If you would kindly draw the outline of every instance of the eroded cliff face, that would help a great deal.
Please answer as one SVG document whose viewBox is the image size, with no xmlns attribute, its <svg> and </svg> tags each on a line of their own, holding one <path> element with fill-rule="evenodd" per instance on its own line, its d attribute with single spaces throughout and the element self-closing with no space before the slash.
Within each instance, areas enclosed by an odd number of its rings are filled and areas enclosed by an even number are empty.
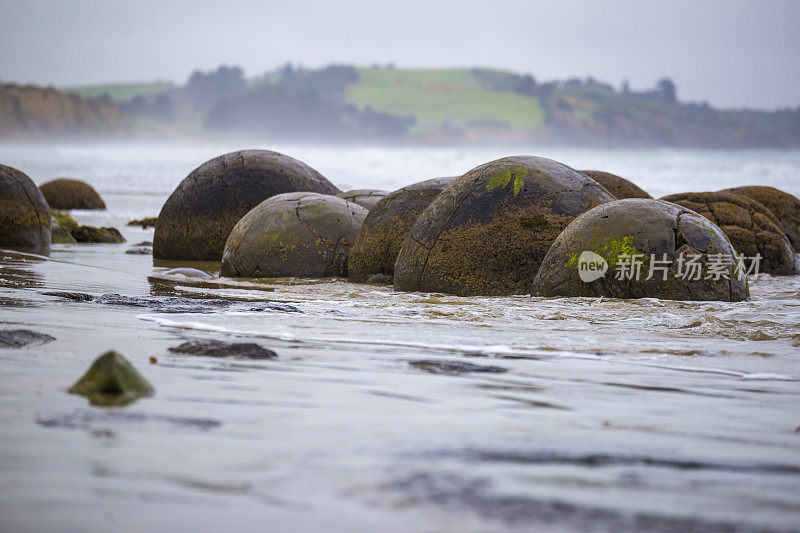
<svg viewBox="0 0 800 533">
<path fill-rule="evenodd" d="M 110 135 L 123 135 L 130 132 L 131 125 L 129 119 L 121 113 L 116 104 L 107 98 L 85 98 L 54 89 L 30 85 L 6 84 L 0 82 L 0 139 L 41 139 L 71 135 L 90 138 L 98 138 Z"/>
</svg>

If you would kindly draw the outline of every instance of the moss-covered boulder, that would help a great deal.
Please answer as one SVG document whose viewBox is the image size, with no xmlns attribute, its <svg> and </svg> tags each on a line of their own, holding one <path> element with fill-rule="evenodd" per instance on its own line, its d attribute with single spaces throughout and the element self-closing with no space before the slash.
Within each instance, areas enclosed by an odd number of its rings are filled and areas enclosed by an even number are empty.
<svg viewBox="0 0 800 533">
<path fill-rule="evenodd" d="M 580 172 L 590 177 L 599 183 L 618 199 L 631 198 L 653 198 L 648 193 L 630 181 L 617 175 L 603 171 L 593 170 L 581 170 Z"/>
<path fill-rule="evenodd" d="M 336 195 L 337 197 L 342 198 L 353 203 L 360 205 L 369 211 L 385 196 L 388 194 L 388 191 L 367 189 L 357 189 L 343 192 Z"/>
<path fill-rule="evenodd" d="M 300 191 L 307 191 L 325 194 L 336 194 L 341 192 L 319 173 L 302 162 L 277 152 L 262 150 L 246 150 L 223 155 L 206 162 L 188 175 L 166 201 L 159 215 L 154 237 L 153 259 L 217 261 L 221 259 L 226 240 L 235 224 L 247 213 L 263 201 L 277 194 Z"/>
<path fill-rule="evenodd" d="M 750 258 L 761 255 L 759 271 L 779 275 L 788 275 L 797 273 L 798 266 L 794 251 L 779 222 L 773 213 L 759 202 L 737 194 L 721 192 L 697 192 L 669 195 L 661 198 L 697 212 L 715 223 L 725 234 L 735 249 L 743 258 L 747 267 L 751 267 Z"/>
<path fill-rule="evenodd" d="M 129 404 L 142 397 L 151 396 L 154 392 L 154 388 L 133 366 L 125 357 L 114 351 L 109 351 L 96 359 L 86 373 L 74 384 L 68 389 L 70 393 L 81 395 L 89 399 L 90 404 L 104 406 L 121 406 Z"/>
<path fill-rule="evenodd" d="M 800 252 L 800 199 L 790 194 L 775 188 L 766 186 L 744 186 L 722 191 L 738 194 L 754 200 L 762 204 L 776 216 L 795 251 Z"/>
<path fill-rule="evenodd" d="M 454 181 L 455 177 L 445 177 L 426 180 L 405 187 L 386 195 L 371 209 L 351 250 L 348 262 L 348 276 L 351 281 L 364 282 L 373 279 L 379 279 L 390 282 L 394 273 L 394 266 L 404 240 L 419 216 L 438 195 Z"/>
<path fill-rule="evenodd" d="M 244 216 L 232 230 L 225 246 L 220 275 L 232 277 L 311 277 L 346 276 L 348 254 L 367 214 L 367 210 L 358 205 L 334 196 L 302 192 L 277 195 L 263 202 Z"/>
<path fill-rule="evenodd" d="M 533 279 L 550 245 L 573 218 L 599 204 L 614 200 L 613 196 L 595 181 L 567 166 L 545 158 L 529 156 L 506 157 L 480 166 L 462 176 L 435 198 L 418 219 L 403 244 L 395 265 L 394 286 L 399 290 L 452 293 L 459 295 L 496 295 L 528 293 Z"/>
<path fill-rule="evenodd" d="M 111 227 L 103 227 L 99 228 L 88 226 L 80 226 L 73 231 L 72 235 L 77 243 L 122 243 L 126 241 L 118 229 Z"/>
<path fill-rule="evenodd" d="M 53 244 L 73 244 L 77 242 L 72 235 L 72 231 L 76 230 L 79 226 L 73 218 L 67 214 L 51 208 L 51 239 Z"/>
<path fill-rule="evenodd" d="M 92 186 L 80 180 L 65 178 L 58 178 L 45 183 L 39 187 L 51 208 L 62 210 L 69 210 L 74 209 L 87 210 L 106 209 L 106 205 L 100 196 Z"/>
<path fill-rule="evenodd" d="M 708 219 L 684 207 L 664 201 L 648 199 L 623 199 L 598 206 L 583 214 L 570 223 L 551 246 L 533 282 L 532 294 L 539 296 L 601 296 L 617 298 L 636 298 L 649 297 L 674 300 L 700 300 L 741 301 L 749 296 L 747 281 L 739 267 L 734 249 L 722 231 Z"/>
<path fill-rule="evenodd" d="M 29 250 L 39 253 L 49 253 L 51 241 L 50 220 L 50 210 L 45 198 L 30 178 L 20 171 L 11 167 L 0 165 L 0 247 Z"/>
</svg>

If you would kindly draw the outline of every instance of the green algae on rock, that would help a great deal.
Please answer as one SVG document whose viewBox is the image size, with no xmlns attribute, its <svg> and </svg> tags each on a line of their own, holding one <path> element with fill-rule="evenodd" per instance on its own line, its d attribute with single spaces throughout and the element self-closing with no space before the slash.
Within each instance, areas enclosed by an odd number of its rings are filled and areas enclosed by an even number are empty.
<svg viewBox="0 0 800 533">
<path fill-rule="evenodd" d="M 42 184 L 39 188 L 43 194 L 51 208 L 62 210 L 70 210 L 74 209 L 85 210 L 99 210 L 106 209 L 106 205 L 95 189 L 90 185 L 80 180 L 65 178 L 58 178 Z"/>
<path fill-rule="evenodd" d="M 369 211 L 384 197 L 388 194 L 388 191 L 368 189 L 357 189 L 343 192 L 336 195 L 337 197 L 342 198 L 353 203 L 360 205 Z"/>
<path fill-rule="evenodd" d="M 52 243 L 57 244 L 73 244 L 77 242 L 71 233 L 79 227 L 75 220 L 67 214 L 55 209 L 51 209 L 51 233 Z"/>
<path fill-rule="evenodd" d="M 404 240 L 419 216 L 438 194 L 454 182 L 454 177 L 428 179 L 402 188 L 386 195 L 369 211 L 350 253 L 348 261 L 348 276 L 351 281 L 360 282 L 368 282 L 372 280 L 379 280 L 391 283 L 394 272 L 394 266 Z"/>
<path fill-rule="evenodd" d="M 38 253 L 49 254 L 51 242 L 50 215 L 49 207 L 43 195 L 28 176 L 19 170 L 0 164 L 0 247 L 32 251 Z"/>
<path fill-rule="evenodd" d="M 580 170 L 581 173 L 588 176 L 596 181 L 605 188 L 618 199 L 631 198 L 642 198 L 651 199 L 652 196 L 632 182 L 615 174 L 596 170 Z"/>
<path fill-rule="evenodd" d="M 746 278 L 741 273 L 736 252 L 722 231 L 708 219 L 684 207 L 660 200 L 644 199 L 623 199 L 597 206 L 573 220 L 551 246 L 533 282 L 532 294 L 539 296 L 601 296 L 617 298 L 657 298 L 673 300 L 700 300 L 741 301 L 749 296 Z M 719 257 L 723 268 L 714 270 L 714 257 Z M 700 265 L 690 272 L 688 265 L 691 260 Z"/>
<path fill-rule="evenodd" d="M 750 198 L 762 204 L 776 216 L 795 251 L 800 251 L 800 199 L 790 194 L 775 188 L 766 186 L 744 186 L 725 190 L 721 192 L 729 192 Z"/>
<path fill-rule="evenodd" d="M 153 252 L 154 260 L 197 260 L 220 261 L 226 241 L 232 229 L 241 218 L 263 201 L 277 194 L 302 191 L 307 191 L 325 194 L 336 194 L 341 191 L 315 170 L 300 161 L 276 152 L 264 150 L 245 150 L 222 155 L 205 163 L 193 171 L 181 182 L 162 207 L 155 230 Z"/>
<path fill-rule="evenodd" d="M 419 217 L 403 243 L 394 268 L 394 286 L 396 290 L 452 293 L 463 296 L 526 294 L 550 245 L 574 217 L 600 204 L 614 200 L 612 195 L 592 179 L 565 165 L 545 158 L 530 156 L 515 156 L 492 161 L 467 172 L 435 198 Z"/>
<path fill-rule="evenodd" d="M 134 367 L 125 357 L 114 351 L 109 351 L 97 358 L 85 374 L 74 384 L 69 388 L 68 392 L 86 397 L 92 405 L 107 406 L 122 406 L 127 405 L 142 397 L 151 396 L 154 392 L 154 388 Z"/>
<path fill-rule="evenodd" d="M 367 210 L 358 205 L 334 196 L 305 192 L 298 192 L 278 195 L 264 201 L 244 216 L 232 230 L 226 243 L 221 266 L 221 275 L 232 277 L 311 277 L 346 276 L 349 251 L 367 214 Z"/>
<path fill-rule="evenodd" d="M 661 198 L 692 210 L 704 216 L 716 224 L 725 234 L 735 249 L 743 257 L 747 269 L 751 268 L 751 258 L 760 253 L 759 271 L 777 275 L 790 275 L 798 273 L 799 267 L 795 252 L 774 213 L 757 201 L 741 195 L 723 192 L 693 192 L 669 195 Z"/>
</svg>

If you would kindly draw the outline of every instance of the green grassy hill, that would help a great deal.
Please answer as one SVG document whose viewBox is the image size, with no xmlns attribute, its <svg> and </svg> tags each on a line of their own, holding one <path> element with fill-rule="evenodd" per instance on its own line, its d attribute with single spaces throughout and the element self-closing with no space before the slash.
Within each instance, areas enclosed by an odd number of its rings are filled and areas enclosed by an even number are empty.
<svg viewBox="0 0 800 533">
<path fill-rule="evenodd" d="M 519 130 L 535 130 L 544 123 L 545 113 L 538 99 L 509 92 L 502 92 L 486 88 L 470 69 L 422 69 L 416 70 L 396 69 L 360 68 L 358 81 L 347 87 L 346 100 L 362 109 L 368 106 L 375 110 L 401 116 L 412 116 L 417 118 L 417 130 L 437 128 L 447 124 L 461 126 L 504 126 Z"/>
<path fill-rule="evenodd" d="M 65 87 L 61 89 L 65 92 L 79 95 L 86 98 L 93 97 L 99 97 L 107 94 L 114 102 L 125 102 L 137 96 L 145 96 L 174 88 L 174 84 L 170 82 L 149 82 L 147 83 L 111 84 Z"/>
</svg>

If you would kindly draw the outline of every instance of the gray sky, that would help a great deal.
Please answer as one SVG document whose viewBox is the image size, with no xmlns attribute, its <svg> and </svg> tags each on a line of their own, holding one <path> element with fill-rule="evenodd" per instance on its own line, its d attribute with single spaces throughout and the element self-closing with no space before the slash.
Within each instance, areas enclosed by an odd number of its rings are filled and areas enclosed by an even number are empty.
<svg viewBox="0 0 800 533">
<path fill-rule="evenodd" d="M 313 67 L 337 61 L 364 65 L 393 62 L 399 67 L 489 66 L 533 73 L 540 81 L 590 75 L 618 86 L 626 77 L 634 89 L 650 87 L 663 75 L 674 78 L 680 100 L 707 101 L 716 106 L 773 108 L 800 105 L 800 2 L 791 0 L 661 1 L 554 0 L 550 1 L 461 0 L 456 2 L 407 0 L 265 1 L 213 0 L 183 1 L 119 0 L 0 0 L 0 80 L 65 85 L 162 79 L 184 82 L 194 68 L 211 69 L 223 63 L 241 65 L 250 77 L 289 61 Z"/>
</svg>

